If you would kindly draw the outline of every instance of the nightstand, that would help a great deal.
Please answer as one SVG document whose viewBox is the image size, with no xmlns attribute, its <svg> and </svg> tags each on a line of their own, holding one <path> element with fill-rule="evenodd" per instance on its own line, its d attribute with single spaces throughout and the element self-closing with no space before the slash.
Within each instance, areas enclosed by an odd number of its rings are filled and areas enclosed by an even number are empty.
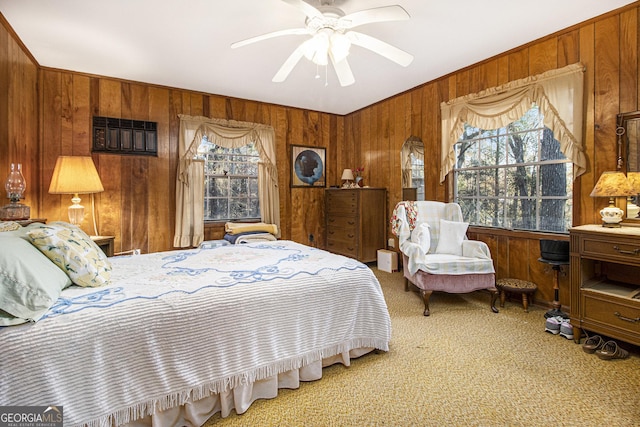
<svg viewBox="0 0 640 427">
<path fill-rule="evenodd" d="M 114 256 L 114 244 L 115 236 L 90 236 L 93 241 L 97 244 L 108 257 Z"/>
<path fill-rule="evenodd" d="M 16 222 L 22 226 L 24 227 L 30 224 L 35 223 L 41 223 L 45 224 L 47 221 L 47 219 L 45 218 L 30 218 L 32 219 L 22 220 L 18 220 L 14 222 Z"/>
</svg>

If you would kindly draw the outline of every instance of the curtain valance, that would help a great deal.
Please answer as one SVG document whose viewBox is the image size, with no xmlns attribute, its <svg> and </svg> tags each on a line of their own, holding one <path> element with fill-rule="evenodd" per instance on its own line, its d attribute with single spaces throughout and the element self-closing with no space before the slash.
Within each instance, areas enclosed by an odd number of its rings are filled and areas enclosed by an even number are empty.
<svg viewBox="0 0 640 427">
<path fill-rule="evenodd" d="M 522 117 L 531 107 L 534 102 L 544 116 L 544 125 L 551 129 L 559 142 L 561 151 L 574 165 L 574 179 L 586 171 L 587 162 L 582 141 L 583 113 L 583 83 L 584 65 L 577 63 L 565 67 L 515 81 L 474 94 L 467 95 L 441 104 L 442 122 L 442 150 L 440 182 L 444 181 L 447 175 L 455 166 L 455 155 L 454 146 L 463 132 L 465 123 L 484 130 L 499 129 Z"/>
</svg>

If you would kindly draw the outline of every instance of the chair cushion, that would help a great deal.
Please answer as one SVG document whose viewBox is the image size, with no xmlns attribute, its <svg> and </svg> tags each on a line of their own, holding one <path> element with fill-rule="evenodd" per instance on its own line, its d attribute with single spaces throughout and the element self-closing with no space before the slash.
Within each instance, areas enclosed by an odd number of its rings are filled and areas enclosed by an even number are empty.
<svg viewBox="0 0 640 427">
<path fill-rule="evenodd" d="M 448 254 L 462 256 L 462 243 L 465 238 L 467 229 L 469 224 L 464 222 L 449 221 L 444 219 L 440 219 L 440 233 L 436 253 L 441 254 Z"/>
<path fill-rule="evenodd" d="M 532 293 L 537 290 L 537 286 L 535 283 L 519 279 L 509 278 L 503 278 L 497 280 L 496 285 L 497 288 L 508 292 L 519 293 Z"/>
<path fill-rule="evenodd" d="M 429 254 L 424 257 L 423 263 L 419 267 L 419 269 L 432 274 L 439 274 L 460 275 L 478 273 L 494 273 L 493 261 L 489 259 L 471 258 L 448 254 Z"/>
</svg>

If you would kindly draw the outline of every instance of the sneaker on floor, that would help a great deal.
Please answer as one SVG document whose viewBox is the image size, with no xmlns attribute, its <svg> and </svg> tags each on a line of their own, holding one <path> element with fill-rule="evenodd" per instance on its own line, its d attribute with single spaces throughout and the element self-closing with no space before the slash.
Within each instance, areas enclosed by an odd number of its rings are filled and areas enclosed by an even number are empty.
<svg viewBox="0 0 640 427">
<path fill-rule="evenodd" d="M 560 329 L 563 318 L 559 316 L 554 316 L 556 317 L 551 317 L 546 319 L 545 326 L 545 331 L 553 334 L 556 335 L 560 333 Z"/>
<path fill-rule="evenodd" d="M 574 338 L 573 332 L 573 328 L 569 320 L 565 319 L 561 322 L 560 326 L 560 330 L 559 334 L 563 337 L 570 340 Z"/>
</svg>

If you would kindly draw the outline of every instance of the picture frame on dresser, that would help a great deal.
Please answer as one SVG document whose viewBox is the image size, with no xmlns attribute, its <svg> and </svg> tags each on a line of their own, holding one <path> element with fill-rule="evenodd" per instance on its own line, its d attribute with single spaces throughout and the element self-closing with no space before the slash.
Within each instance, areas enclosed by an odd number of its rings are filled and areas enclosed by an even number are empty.
<svg viewBox="0 0 640 427">
<path fill-rule="evenodd" d="M 326 149 L 322 147 L 318 147 L 297 145 L 291 145 L 291 188 L 322 188 L 326 187 Z"/>
</svg>

